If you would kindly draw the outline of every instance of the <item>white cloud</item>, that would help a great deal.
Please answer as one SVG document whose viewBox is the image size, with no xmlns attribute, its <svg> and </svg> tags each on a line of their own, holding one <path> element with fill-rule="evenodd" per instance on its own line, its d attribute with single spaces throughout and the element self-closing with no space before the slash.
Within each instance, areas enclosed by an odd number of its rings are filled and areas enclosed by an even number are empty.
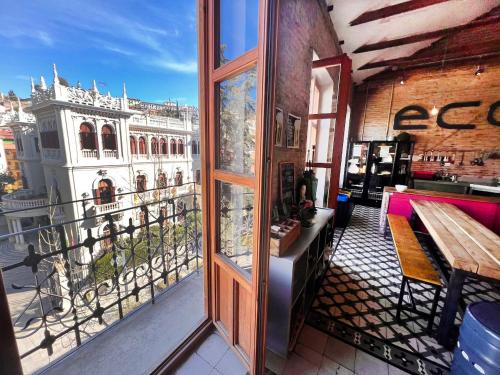
<svg viewBox="0 0 500 375">
<path fill-rule="evenodd" d="M 27 75 L 24 75 L 20 74 L 15 76 L 16 79 L 21 80 L 30 81 L 31 77 Z"/>
<path fill-rule="evenodd" d="M 51 46 L 50 47 L 54 45 L 54 42 L 52 38 L 47 32 L 43 31 L 38 31 L 35 35 L 41 42 L 47 46 Z"/>
<path fill-rule="evenodd" d="M 187 73 L 191 74 L 196 73 L 198 69 L 197 62 L 193 61 L 180 62 L 165 58 L 161 58 L 150 61 L 152 65 L 162 68 L 166 70 L 173 71 L 181 73 Z"/>
<path fill-rule="evenodd" d="M 100 39 L 93 39 L 93 42 L 96 47 L 99 48 L 120 54 L 126 56 L 135 56 L 136 54 L 135 52 L 127 48 L 122 47 L 122 46 L 107 42 L 107 41 Z"/>
<path fill-rule="evenodd" d="M 18 28 L 12 27 L 14 28 L 10 28 L 4 27 L 6 28 L 0 29 L 1 36 L 7 38 L 14 40 L 19 40 L 24 44 L 28 38 L 34 39 L 42 43 L 44 46 L 51 47 L 54 45 L 54 40 L 48 32 L 39 30 L 31 32 L 33 31 L 26 29 Z"/>
</svg>

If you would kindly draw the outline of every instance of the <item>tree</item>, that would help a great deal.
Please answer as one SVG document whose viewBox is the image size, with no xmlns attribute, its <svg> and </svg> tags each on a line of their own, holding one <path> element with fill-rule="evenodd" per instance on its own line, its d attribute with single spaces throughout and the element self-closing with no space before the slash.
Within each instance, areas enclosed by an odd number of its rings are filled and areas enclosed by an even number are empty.
<svg viewBox="0 0 500 375">
<path fill-rule="evenodd" d="M 9 173 L 7 172 L 2 172 L 4 173 L 0 173 L 0 184 L 11 184 L 15 182 L 15 178 Z"/>
<path fill-rule="evenodd" d="M 5 185 L 12 184 L 15 182 L 15 178 L 9 173 L 7 172 L 4 172 L 0 173 L 0 191 L 4 191 Z"/>
</svg>

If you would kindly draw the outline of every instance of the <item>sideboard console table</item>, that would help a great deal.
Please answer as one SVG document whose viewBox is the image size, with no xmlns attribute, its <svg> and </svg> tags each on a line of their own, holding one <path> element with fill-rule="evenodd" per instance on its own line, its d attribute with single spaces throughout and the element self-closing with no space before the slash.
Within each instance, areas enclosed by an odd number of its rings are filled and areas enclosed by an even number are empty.
<svg viewBox="0 0 500 375">
<path fill-rule="evenodd" d="M 301 228 L 301 233 L 299 237 L 281 257 L 271 256 L 269 266 L 267 345 L 268 349 L 282 357 L 286 357 L 288 353 L 294 346 L 308 310 L 320 285 L 322 276 L 328 265 L 329 252 L 325 251 L 329 232 L 332 228 L 334 209 L 319 208 L 314 219 L 314 224 L 309 228 Z"/>
</svg>

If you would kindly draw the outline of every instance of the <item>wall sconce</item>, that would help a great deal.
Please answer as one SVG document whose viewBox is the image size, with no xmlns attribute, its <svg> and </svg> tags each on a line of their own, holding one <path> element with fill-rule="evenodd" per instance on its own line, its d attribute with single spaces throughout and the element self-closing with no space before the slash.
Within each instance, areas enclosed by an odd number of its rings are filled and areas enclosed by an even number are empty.
<svg viewBox="0 0 500 375">
<path fill-rule="evenodd" d="M 478 65 L 476 68 L 475 73 L 473 73 L 477 76 L 480 76 L 484 71 L 484 67 L 482 65 Z"/>
<path fill-rule="evenodd" d="M 434 105 L 432 109 L 431 108 L 431 113 L 434 117 L 435 116 L 439 113 L 439 111 L 435 105 Z"/>
</svg>

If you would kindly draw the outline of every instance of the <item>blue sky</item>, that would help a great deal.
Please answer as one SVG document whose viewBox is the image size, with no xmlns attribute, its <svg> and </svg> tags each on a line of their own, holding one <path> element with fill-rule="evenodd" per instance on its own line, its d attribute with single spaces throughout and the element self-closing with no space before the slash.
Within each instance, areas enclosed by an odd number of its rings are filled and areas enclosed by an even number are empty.
<svg viewBox="0 0 500 375">
<path fill-rule="evenodd" d="M 52 64 L 56 62 L 59 74 L 73 85 L 79 80 L 83 87 L 91 88 L 91 80 L 95 79 L 101 92 L 110 91 L 113 96 L 121 95 L 122 82 L 126 81 L 128 96 L 152 102 L 162 102 L 170 98 L 186 104 L 197 105 L 197 37 L 195 0 L 108 0 L 104 1 L 90 0 L 17 0 L 3 6 L 0 15 L 0 91 L 5 93 L 12 88 L 22 98 L 29 96 L 30 90 L 29 76 L 33 76 L 37 82 L 43 74 L 48 84 L 52 82 Z"/>
</svg>

